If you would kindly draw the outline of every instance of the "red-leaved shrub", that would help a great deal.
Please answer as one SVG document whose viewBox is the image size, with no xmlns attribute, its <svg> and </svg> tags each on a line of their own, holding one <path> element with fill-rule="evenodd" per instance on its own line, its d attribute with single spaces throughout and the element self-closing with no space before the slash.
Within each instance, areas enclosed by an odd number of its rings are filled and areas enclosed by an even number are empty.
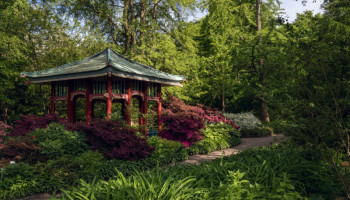
<svg viewBox="0 0 350 200">
<path fill-rule="evenodd" d="M 205 137 L 200 133 L 200 129 L 206 128 L 205 127 L 203 120 L 194 115 L 187 114 L 183 113 L 179 113 L 175 114 L 172 113 L 167 115 L 162 118 L 162 123 L 164 123 L 166 127 L 159 135 L 161 137 L 169 140 L 173 140 L 178 141 L 184 144 L 186 146 L 184 147 L 189 147 L 196 142 L 201 140 Z"/>
<path fill-rule="evenodd" d="M 32 136 L 27 135 L 25 136 L 10 137 L 5 141 L 4 146 L 1 150 L 0 155 L 0 157 L 2 157 L 17 161 L 17 162 L 21 162 L 21 161 L 29 163 L 34 163 L 38 161 L 42 161 L 46 159 L 44 156 L 40 154 L 40 149 L 34 142 Z"/>
<path fill-rule="evenodd" d="M 198 104 L 195 106 L 188 105 L 184 103 L 185 102 L 169 94 L 167 94 L 167 101 L 164 101 L 162 105 L 163 107 L 164 112 L 163 112 L 165 116 L 171 114 L 176 114 L 178 113 L 186 115 L 190 115 L 195 117 L 204 121 L 204 123 L 212 123 L 216 124 L 221 122 L 232 125 L 232 126 L 238 130 L 239 126 L 235 124 L 235 122 L 224 116 L 221 112 L 216 109 L 211 108 L 200 104 Z"/>
<path fill-rule="evenodd" d="M 31 115 L 25 116 L 21 116 L 22 118 L 21 120 L 17 120 L 14 127 L 12 132 L 11 132 L 10 136 L 14 137 L 17 136 L 23 136 L 28 134 L 29 132 L 34 130 L 38 128 L 46 128 L 50 123 L 54 122 L 62 124 L 66 124 L 66 119 L 62 118 L 61 118 L 56 114 L 47 114 L 44 116 L 37 116 Z"/>
<path fill-rule="evenodd" d="M 112 159 L 112 158 L 128 160 L 135 160 L 144 158 L 149 156 L 154 150 L 154 148 L 150 146 L 145 138 L 137 137 L 135 129 L 125 126 L 122 122 L 116 121 L 95 119 L 89 124 L 83 122 L 75 124 L 67 124 L 68 129 L 77 131 L 81 131 L 85 133 L 87 138 L 87 143 L 92 146 L 92 150 L 97 150 L 104 154 L 106 158 Z"/>
<path fill-rule="evenodd" d="M 214 109 L 198 104 L 195 106 L 191 106 L 186 104 L 181 100 L 167 93 L 167 100 L 163 104 L 163 110 L 162 122 L 166 127 L 158 135 L 166 139 L 178 141 L 182 142 L 186 147 L 188 147 L 204 138 L 202 134 L 200 133 L 200 129 L 205 129 L 205 123 L 212 124 L 216 124 L 221 122 L 232 125 L 232 126 L 237 129 L 240 127 L 235 124 L 235 122 L 227 118 L 220 112 Z"/>
</svg>

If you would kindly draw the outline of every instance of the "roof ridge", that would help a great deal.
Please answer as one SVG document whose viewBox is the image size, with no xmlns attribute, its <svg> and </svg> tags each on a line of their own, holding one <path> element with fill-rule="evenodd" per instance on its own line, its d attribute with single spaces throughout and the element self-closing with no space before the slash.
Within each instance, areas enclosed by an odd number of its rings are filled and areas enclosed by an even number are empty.
<svg viewBox="0 0 350 200">
<path fill-rule="evenodd" d="M 121 54 L 120 54 L 112 49 L 111 49 L 113 53 L 115 53 L 117 56 L 122 58 L 130 62 L 138 65 L 142 67 L 153 71 L 158 73 L 163 74 L 168 76 L 169 74 L 170 73 L 163 72 L 152 67 L 139 63 L 130 59 L 126 57 Z M 186 78 L 186 76 L 172 74 L 172 75 L 181 77 Z"/>
</svg>

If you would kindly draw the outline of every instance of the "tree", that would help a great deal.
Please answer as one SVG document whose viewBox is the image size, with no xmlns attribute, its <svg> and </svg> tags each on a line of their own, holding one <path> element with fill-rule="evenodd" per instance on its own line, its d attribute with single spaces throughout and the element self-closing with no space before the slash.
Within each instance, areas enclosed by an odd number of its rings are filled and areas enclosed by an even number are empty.
<svg viewBox="0 0 350 200">
<path fill-rule="evenodd" d="M 339 6 L 341 1 L 325 2 L 326 11 L 324 15 L 319 15 L 313 16 L 311 12 L 299 15 L 295 23 L 287 25 L 288 35 L 290 39 L 289 52 L 292 56 L 290 62 L 294 70 L 292 71 L 294 80 L 288 89 L 290 97 L 294 99 L 293 104 L 285 104 L 291 110 L 293 110 L 292 117 L 298 125 L 300 129 L 300 134 L 294 133 L 295 138 L 302 141 L 305 146 L 309 146 L 311 151 L 315 151 L 321 154 L 329 163 L 331 167 L 330 169 L 336 173 L 343 186 L 344 192 L 347 198 L 350 198 L 350 189 L 349 178 L 350 170 L 349 166 L 350 160 L 350 141 L 349 137 L 350 119 L 350 107 L 349 100 L 350 92 L 349 88 L 350 78 L 349 67 L 350 63 L 349 50 L 350 27 L 347 20 L 350 16 L 341 16 L 348 12 L 344 12 L 339 16 L 338 10 L 334 12 L 331 8 L 334 2 Z M 340 7 L 340 10 L 345 11 L 349 7 Z"/>
</svg>

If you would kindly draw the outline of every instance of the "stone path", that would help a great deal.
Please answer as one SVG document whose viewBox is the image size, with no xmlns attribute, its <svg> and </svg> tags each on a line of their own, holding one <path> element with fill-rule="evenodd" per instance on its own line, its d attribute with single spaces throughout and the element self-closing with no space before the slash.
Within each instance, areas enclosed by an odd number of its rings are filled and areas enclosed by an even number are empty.
<svg viewBox="0 0 350 200">
<path fill-rule="evenodd" d="M 227 156 L 234 154 L 236 154 L 242 151 L 250 148 L 264 146 L 268 146 L 274 143 L 280 143 L 286 140 L 286 138 L 284 135 L 280 134 L 281 135 L 275 135 L 259 138 L 242 138 L 241 140 L 241 144 L 238 145 L 232 148 L 216 151 L 213 152 L 208 154 L 198 155 L 189 156 L 188 160 L 177 163 L 175 164 L 181 164 L 185 165 L 194 164 L 198 164 L 222 157 L 224 151 L 224 155 Z M 53 196 L 49 194 L 45 193 L 46 194 L 41 194 L 30 196 L 24 198 L 18 199 L 16 200 L 44 200 L 48 199 Z"/>
<path fill-rule="evenodd" d="M 286 138 L 284 135 L 280 134 L 281 135 L 275 135 L 259 138 L 242 138 L 241 140 L 241 144 L 238 145 L 232 148 L 212 152 L 208 154 L 198 155 L 189 156 L 189 159 L 178 163 L 176 164 L 198 164 L 222 157 L 223 152 L 225 156 L 230 156 L 228 155 L 236 154 L 242 151 L 250 148 L 264 146 L 268 146 L 274 143 L 280 143 L 286 140 Z"/>
</svg>

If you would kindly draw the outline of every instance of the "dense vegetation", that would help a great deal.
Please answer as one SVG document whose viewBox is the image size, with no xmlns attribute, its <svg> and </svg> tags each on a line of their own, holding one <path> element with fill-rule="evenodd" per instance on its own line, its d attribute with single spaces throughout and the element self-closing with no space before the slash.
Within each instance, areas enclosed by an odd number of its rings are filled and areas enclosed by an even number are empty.
<svg viewBox="0 0 350 200">
<path fill-rule="evenodd" d="M 90 182 L 68 194 L 74 196 L 89 190 L 90 186 L 96 184 L 101 187 L 101 195 L 106 187 L 128 188 L 128 184 L 140 184 L 147 177 L 153 178 L 158 189 L 167 188 L 169 193 L 151 193 L 167 196 L 171 193 L 195 198 L 232 195 L 224 192 L 233 192 L 238 195 L 271 198 L 279 198 L 282 193 L 295 197 L 319 194 L 324 197 L 332 199 L 343 196 L 350 198 L 350 142 L 349 138 L 350 114 L 350 5 L 349 0 L 323 0 L 324 13 L 315 15 L 309 11 L 298 15 L 294 22 L 288 22 L 279 15 L 279 0 L 249 0 L 245 1 L 225 0 L 165 0 L 161 1 L 127 0 L 98 0 L 94 1 L 50 0 L 43 1 L 25 0 L 5 0 L 0 2 L 0 146 L 1 166 L 7 166 L 1 177 L 14 177 L 1 182 L 0 194 L 7 198 L 17 197 L 39 192 L 55 191 L 75 183 L 80 178 Z M 58 116 L 47 115 L 49 107 L 49 87 L 42 85 L 26 84 L 26 80 L 20 77 L 20 72 L 46 69 L 81 59 L 98 52 L 109 47 L 136 61 L 163 71 L 188 76 L 183 88 L 176 87 L 164 88 L 162 92 L 171 94 L 167 98 L 174 103 L 170 106 L 165 103 L 163 108 L 168 110 L 163 122 L 167 127 L 161 137 L 173 140 L 169 144 L 171 148 L 162 148 L 170 141 L 140 138 L 136 131 L 126 128 L 120 132 L 108 131 L 108 138 L 92 127 L 70 127 Z M 114 181 L 104 185 L 97 180 L 117 175 L 113 167 L 118 166 L 124 176 L 132 174 L 134 168 L 140 171 L 171 162 L 184 159 L 191 153 L 203 153 L 237 144 L 236 135 L 233 122 L 216 113 L 215 109 L 227 113 L 251 112 L 260 117 L 264 124 L 255 126 L 242 122 L 241 135 L 248 137 L 270 134 L 273 127 L 274 132 L 283 132 L 291 137 L 295 146 L 279 147 L 273 151 L 282 152 L 300 148 L 300 162 L 285 164 L 294 167 L 295 171 L 283 168 L 286 178 L 270 163 L 275 159 L 257 149 L 257 156 L 266 161 L 264 167 L 245 171 L 240 167 L 230 168 L 231 174 L 220 174 L 216 167 L 206 175 L 218 176 L 205 183 L 198 177 L 189 179 L 191 168 L 186 168 L 184 175 L 167 180 L 163 179 L 167 171 L 136 175 L 122 183 Z M 196 21 L 189 21 L 187 16 L 199 9 L 205 9 L 209 14 Z M 183 194 L 159 183 L 175 183 L 187 186 Z M 133 144 L 110 141 L 109 138 L 120 138 L 137 142 L 137 153 L 129 149 Z M 271 170 L 278 175 L 255 178 L 258 170 Z M 215 163 L 192 168 L 202 173 Z M 120 157 L 107 153 L 124 149 Z M 320 172 L 311 177 L 307 176 L 311 169 Z M 222 165 L 237 163 L 224 158 Z M 6 165 L 11 160 L 16 160 L 20 165 Z M 244 157 L 247 166 L 255 162 Z M 248 154 L 243 153 L 237 157 L 227 158 L 234 160 Z M 209 183 L 217 187 L 210 191 Z M 279 154 L 282 161 L 288 156 Z M 272 181 L 264 182 L 271 177 L 277 177 Z M 248 186 L 244 180 L 250 181 L 252 187 Z M 276 197 L 266 196 L 269 191 Z M 94 176 L 97 181 L 89 185 Z M 94 173 L 96 168 L 101 169 L 98 174 Z M 57 111 L 64 116 L 58 105 Z M 107 148 L 106 144 L 116 145 Z M 82 164 L 87 160 L 92 163 Z"/>
</svg>

